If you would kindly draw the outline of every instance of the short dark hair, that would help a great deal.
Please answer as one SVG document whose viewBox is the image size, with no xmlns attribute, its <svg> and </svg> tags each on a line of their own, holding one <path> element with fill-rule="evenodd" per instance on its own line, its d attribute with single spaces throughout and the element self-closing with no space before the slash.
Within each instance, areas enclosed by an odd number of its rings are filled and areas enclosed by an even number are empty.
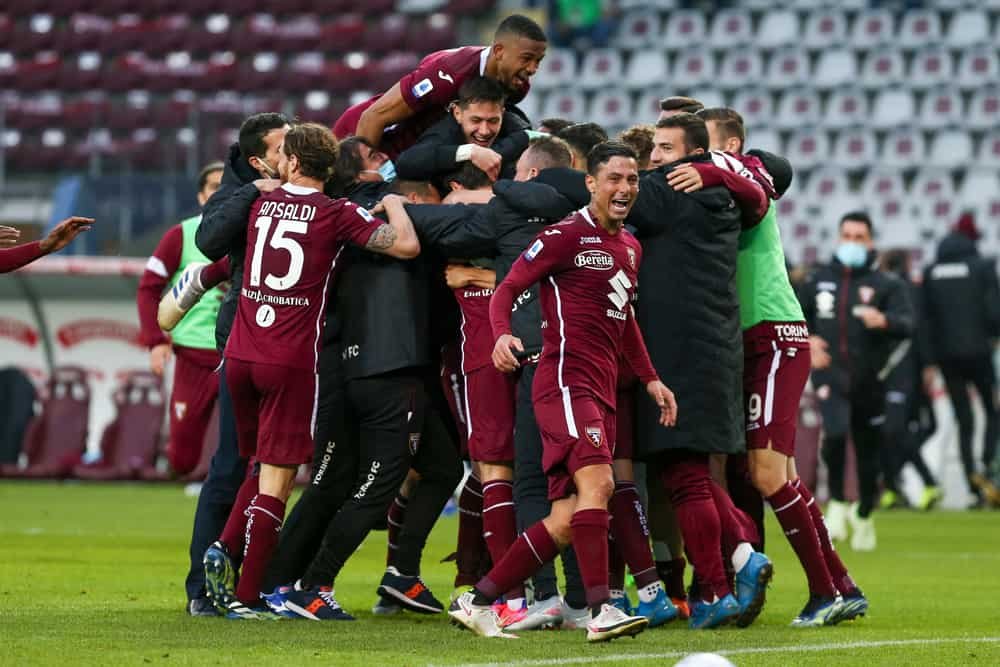
<svg viewBox="0 0 1000 667">
<path fill-rule="evenodd" d="M 299 161 L 301 173 L 305 176 L 325 182 L 333 177 L 340 150 L 338 143 L 331 130 L 326 126 L 316 123 L 300 123 L 292 126 L 285 135 L 283 149 L 286 156 L 297 156 Z"/>
<path fill-rule="evenodd" d="M 554 136 L 549 136 L 536 139 L 531 142 L 526 152 L 530 151 L 534 165 L 539 170 L 556 167 L 571 167 L 573 159 L 572 152 L 566 141 Z"/>
<path fill-rule="evenodd" d="M 541 120 L 538 125 L 539 129 L 546 128 L 549 133 L 554 135 L 563 129 L 573 124 L 573 121 L 563 118 L 554 117 Z"/>
<path fill-rule="evenodd" d="M 209 175 L 216 172 L 224 171 L 224 163 L 220 161 L 214 161 L 203 166 L 199 173 L 197 182 L 198 192 L 201 192 L 205 187 L 207 183 Z"/>
<path fill-rule="evenodd" d="M 357 136 L 351 136 L 341 140 L 335 171 L 335 179 L 334 190 L 340 194 L 344 194 L 347 190 L 357 179 L 364 166 L 360 154 L 359 147 L 363 145 L 371 148 L 375 148 L 367 139 Z"/>
<path fill-rule="evenodd" d="M 669 117 L 659 120 L 656 125 L 656 129 L 671 128 L 681 128 L 684 133 L 685 151 L 689 154 L 700 148 L 705 151 L 709 151 L 709 142 L 707 128 L 704 120 L 694 113 L 679 113 Z"/>
<path fill-rule="evenodd" d="M 462 109 L 467 108 L 470 104 L 483 102 L 499 104 L 502 108 L 506 100 L 505 88 L 496 80 L 480 76 L 476 76 L 465 81 L 460 87 L 457 102 Z"/>
<path fill-rule="evenodd" d="M 571 148 L 583 156 L 588 156 L 594 146 L 608 141 L 607 132 L 598 124 L 590 122 L 573 123 L 561 130 L 555 135 L 569 144 Z"/>
<path fill-rule="evenodd" d="M 288 118 L 281 113 L 273 112 L 253 114 L 242 123 L 239 130 L 238 141 L 241 152 L 244 158 L 257 157 L 263 157 L 268 149 L 264 141 L 264 137 L 272 130 L 282 128 L 290 123 Z"/>
<path fill-rule="evenodd" d="M 734 109 L 722 107 L 715 107 L 701 110 L 696 115 L 703 119 L 706 123 L 710 121 L 715 122 L 724 139 L 736 137 L 740 140 L 741 150 L 746 138 L 745 125 L 742 116 Z"/>
<path fill-rule="evenodd" d="M 874 229 L 872 220 L 868 213 L 864 211 L 857 210 L 851 211 L 843 215 L 839 223 L 838 228 L 842 228 L 846 221 L 851 221 L 863 223 L 868 229 L 870 234 L 874 237 Z"/>
<path fill-rule="evenodd" d="M 650 125 L 642 124 L 635 125 L 623 131 L 619 136 L 619 140 L 623 143 L 629 146 L 636 152 L 638 165 L 641 169 L 648 165 L 654 145 L 654 127 Z"/>
<path fill-rule="evenodd" d="M 674 112 L 695 113 L 705 108 L 703 103 L 694 98 L 682 96 L 672 96 L 660 100 L 660 107 L 661 111 Z"/>
<path fill-rule="evenodd" d="M 615 141 L 606 141 L 596 145 L 591 149 L 587 155 L 587 173 L 592 176 L 596 176 L 601 166 L 607 163 L 614 157 L 624 157 L 638 160 L 634 150 L 626 144 Z"/>
<path fill-rule="evenodd" d="M 882 270 L 907 278 L 910 267 L 910 250 L 903 248 L 892 248 L 882 253 L 879 259 L 879 263 Z"/>
<path fill-rule="evenodd" d="M 436 189 L 430 182 L 401 179 L 396 178 L 391 183 L 389 189 L 390 193 L 404 195 L 414 193 L 420 196 L 427 197 L 438 194 Z"/>
<path fill-rule="evenodd" d="M 494 41 L 498 43 L 504 36 L 511 35 L 526 38 L 533 41 L 542 42 L 547 42 L 546 34 L 539 24 L 529 17 L 519 14 L 512 14 L 503 20 L 498 26 L 494 35 Z"/>
<path fill-rule="evenodd" d="M 458 169 L 446 175 L 445 179 L 445 183 L 456 182 L 465 189 L 474 190 L 483 189 L 491 185 L 492 181 L 488 175 L 482 170 L 471 162 L 464 162 Z"/>
</svg>

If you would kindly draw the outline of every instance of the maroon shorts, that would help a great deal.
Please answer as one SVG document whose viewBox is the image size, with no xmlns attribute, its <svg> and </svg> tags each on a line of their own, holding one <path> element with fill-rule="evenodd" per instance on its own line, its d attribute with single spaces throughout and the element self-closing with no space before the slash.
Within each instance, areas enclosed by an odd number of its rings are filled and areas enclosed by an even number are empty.
<svg viewBox="0 0 1000 667">
<path fill-rule="evenodd" d="M 192 471 L 199 461 L 206 432 L 217 400 L 219 376 L 216 372 L 221 357 L 215 350 L 196 349 L 174 345 L 175 359 L 173 383 L 170 399 L 170 435 L 167 447 L 167 457 L 173 471 L 180 476 Z"/>
<path fill-rule="evenodd" d="M 616 429 L 615 439 L 612 444 L 613 458 L 617 460 L 632 460 L 634 456 L 634 426 L 636 391 L 636 385 L 626 388 L 619 388 L 617 392 L 615 417 Z"/>
<path fill-rule="evenodd" d="M 543 445 L 542 466 L 548 478 L 548 500 L 557 500 L 576 494 L 573 476 L 578 470 L 591 465 L 612 465 L 612 444 L 615 440 L 615 415 L 597 400 L 589 396 L 552 393 L 534 400 L 534 410 Z"/>
<path fill-rule="evenodd" d="M 467 425 L 468 450 L 471 460 L 491 463 L 514 462 L 514 444 L 513 440 L 516 387 L 516 377 L 512 374 L 501 372 L 489 364 L 464 375 L 465 414 Z"/>
<path fill-rule="evenodd" d="M 811 366 L 808 339 L 804 323 L 770 323 L 764 322 L 744 332 L 744 393 L 747 449 L 771 449 L 789 457 L 794 457 L 796 428 L 800 399 L 809 376 Z"/>
<path fill-rule="evenodd" d="M 467 418 L 465 412 L 464 387 L 461 365 L 460 349 L 458 343 L 450 343 L 443 346 L 441 353 L 441 386 L 459 437 L 460 455 L 462 459 L 468 460 L 469 456 L 467 432 Z"/>
<path fill-rule="evenodd" d="M 276 465 L 296 465 L 308 462 L 312 459 L 318 387 L 315 373 L 304 370 L 227 358 L 225 362 L 225 377 L 231 394 L 241 457 L 254 456 L 260 463 Z"/>
</svg>

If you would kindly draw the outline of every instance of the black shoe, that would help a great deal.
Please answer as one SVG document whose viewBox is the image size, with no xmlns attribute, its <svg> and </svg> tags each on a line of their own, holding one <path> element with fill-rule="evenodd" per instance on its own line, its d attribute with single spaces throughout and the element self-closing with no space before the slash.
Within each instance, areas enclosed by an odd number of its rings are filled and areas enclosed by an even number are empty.
<svg viewBox="0 0 1000 667">
<path fill-rule="evenodd" d="M 219 615 L 212 601 L 206 597 L 202 597 L 190 600 L 187 606 L 187 611 L 190 616 L 195 617 L 215 617 Z"/>
<path fill-rule="evenodd" d="M 409 576 L 403 575 L 394 567 L 390 566 L 386 570 L 380 585 L 377 590 L 378 595 L 393 599 L 407 609 L 418 613 L 429 614 L 443 613 L 444 607 L 441 602 L 437 600 L 418 576 Z"/>
</svg>

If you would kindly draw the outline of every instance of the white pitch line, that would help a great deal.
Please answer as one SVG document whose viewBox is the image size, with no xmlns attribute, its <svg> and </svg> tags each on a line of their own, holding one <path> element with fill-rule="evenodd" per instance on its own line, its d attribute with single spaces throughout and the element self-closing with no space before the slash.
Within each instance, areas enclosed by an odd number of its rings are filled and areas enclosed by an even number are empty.
<svg viewBox="0 0 1000 667">
<path fill-rule="evenodd" d="M 1000 643 L 1000 637 L 968 637 L 966 638 L 938 638 L 899 640 L 869 641 L 745 648 L 718 649 L 713 652 L 723 655 L 782 653 L 793 652 L 797 653 L 818 652 L 905 646 L 920 646 L 962 643 Z M 453 667 L 549 666 L 585 664 L 594 664 L 608 662 L 650 660 L 673 658 L 680 658 L 700 651 L 690 650 L 657 653 L 612 654 L 597 656 L 567 658 L 524 660 L 504 662 L 474 663 L 465 663 Z"/>
</svg>

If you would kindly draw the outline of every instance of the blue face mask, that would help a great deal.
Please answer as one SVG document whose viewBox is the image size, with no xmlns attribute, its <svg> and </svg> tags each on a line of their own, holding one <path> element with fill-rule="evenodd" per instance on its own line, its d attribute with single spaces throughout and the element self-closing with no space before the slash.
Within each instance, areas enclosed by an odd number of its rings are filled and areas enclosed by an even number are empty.
<svg viewBox="0 0 1000 667">
<path fill-rule="evenodd" d="M 377 170 L 379 174 L 384 182 L 392 182 L 396 177 L 396 169 L 394 163 L 390 160 L 386 160 Z"/>
<path fill-rule="evenodd" d="M 865 245 L 854 242 L 843 242 L 838 245 L 834 256 L 845 266 L 852 268 L 860 268 L 866 264 L 868 255 L 868 249 Z"/>
</svg>

